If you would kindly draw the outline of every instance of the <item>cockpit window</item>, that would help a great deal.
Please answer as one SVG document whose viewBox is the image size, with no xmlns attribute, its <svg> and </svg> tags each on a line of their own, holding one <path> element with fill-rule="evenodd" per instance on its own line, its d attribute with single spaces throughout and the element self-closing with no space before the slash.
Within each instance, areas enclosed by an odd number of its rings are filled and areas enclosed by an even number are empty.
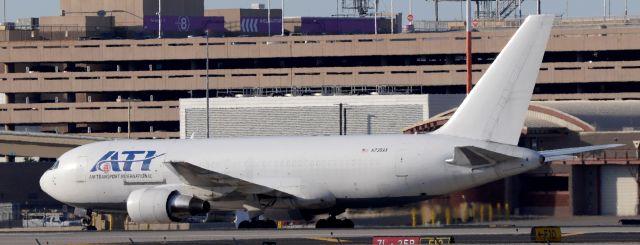
<svg viewBox="0 0 640 245">
<path fill-rule="evenodd" d="M 59 161 L 56 161 L 50 169 L 51 170 L 57 169 L 59 165 Z"/>
</svg>

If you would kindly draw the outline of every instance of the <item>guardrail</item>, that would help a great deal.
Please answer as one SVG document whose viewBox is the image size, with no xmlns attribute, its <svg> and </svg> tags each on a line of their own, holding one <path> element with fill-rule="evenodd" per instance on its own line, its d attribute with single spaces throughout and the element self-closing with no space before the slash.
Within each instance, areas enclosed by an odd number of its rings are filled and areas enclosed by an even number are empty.
<svg viewBox="0 0 640 245">
<path fill-rule="evenodd" d="M 362 35 L 300 36 L 209 38 L 210 53 L 215 59 L 234 58 L 285 57 L 334 56 L 373 55 L 414 55 L 418 49 L 421 53 L 460 53 L 464 40 L 462 33 L 446 32 L 448 33 L 421 33 Z M 206 52 L 201 51 L 208 45 L 203 37 L 180 39 L 112 40 L 60 41 L 54 44 L 50 42 L 26 41 L 0 43 L 0 62 L 66 62 L 76 60 L 88 61 L 125 60 L 204 59 Z M 553 30 L 548 51 L 565 51 L 569 48 L 583 50 L 599 50 L 613 48 L 606 45 L 602 46 L 605 40 L 617 40 L 616 49 L 633 48 L 640 33 L 640 28 L 615 28 L 601 29 L 592 28 L 588 29 L 573 29 Z M 496 31 L 498 32 L 479 32 L 474 34 L 475 52 L 499 52 L 511 36 L 512 32 Z M 589 38 L 588 41 L 575 42 L 574 37 Z"/>
<path fill-rule="evenodd" d="M 211 89 L 266 88 L 336 86 L 357 86 L 361 85 L 376 86 L 430 86 L 459 85 L 464 79 L 466 70 L 463 65 L 430 65 L 426 66 L 345 67 L 264 69 L 237 69 L 211 70 L 209 76 Z M 83 72 L 55 73 L 20 73 L 0 74 L 0 91 L 7 93 L 30 93 L 142 91 L 201 90 L 206 74 L 204 70 L 168 71 Z M 609 82 L 640 80 L 640 61 L 630 61 L 626 62 L 602 62 L 544 63 L 540 69 L 539 84 Z M 489 65 L 476 65 L 473 69 L 475 81 L 487 69 Z"/>
</svg>

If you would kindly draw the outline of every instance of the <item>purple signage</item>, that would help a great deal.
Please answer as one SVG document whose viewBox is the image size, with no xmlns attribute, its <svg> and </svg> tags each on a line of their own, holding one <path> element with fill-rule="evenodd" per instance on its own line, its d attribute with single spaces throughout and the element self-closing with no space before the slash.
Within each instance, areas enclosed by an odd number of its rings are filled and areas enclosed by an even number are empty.
<svg viewBox="0 0 640 245">
<path fill-rule="evenodd" d="M 211 35 L 220 34 L 224 34 L 225 28 L 224 17 L 216 16 L 208 16 L 204 17 L 200 16 L 162 16 L 162 24 L 163 32 L 203 33 L 208 29 Z M 144 29 L 147 31 L 158 31 L 158 16 L 144 16 Z"/>
<path fill-rule="evenodd" d="M 306 34 L 363 34 L 374 33 L 375 23 L 374 18 L 346 18 L 324 17 L 301 17 L 301 33 Z"/>
<path fill-rule="evenodd" d="M 252 33 L 269 34 L 269 25 L 267 17 L 242 17 L 240 20 L 240 27 L 241 32 L 248 33 Z M 282 20 L 279 18 L 271 18 L 271 34 L 277 34 L 281 32 L 281 26 Z"/>
</svg>

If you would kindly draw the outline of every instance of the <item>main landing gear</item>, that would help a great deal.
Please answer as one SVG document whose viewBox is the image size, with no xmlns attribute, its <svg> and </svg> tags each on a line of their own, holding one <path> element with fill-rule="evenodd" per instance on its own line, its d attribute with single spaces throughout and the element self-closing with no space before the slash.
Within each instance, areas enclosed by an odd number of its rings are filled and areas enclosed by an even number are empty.
<svg viewBox="0 0 640 245">
<path fill-rule="evenodd" d="M 87 209 L 86 212 L 85 216 L 81 219 L 81 223 L 83 227 L 82 230 L 85 231 L 95 231 L 98 229 L 92 224 L 93 222 L 93 218 L 92 213 L 93 213 L 91 209 Z"/>
<path fill-rule="evenodd" d="M 243 221 L 239 224 L 238 229 L 277 229 L 277 225 L 275 221 L 271 220 L 259 220 L 256 218 L 250 221 L 244 220 L 246 221 Z"/>
<path fill-rule="evenodd" d="M 354 228 L 354 224 L 352 220 L 346 219 L 338 219 L 334 216 L 333 215 L 326 219 L 321 219 L 316 222 L 316 228 L 318 229 L 335 228 L 352 229 Z"/>
</svg>

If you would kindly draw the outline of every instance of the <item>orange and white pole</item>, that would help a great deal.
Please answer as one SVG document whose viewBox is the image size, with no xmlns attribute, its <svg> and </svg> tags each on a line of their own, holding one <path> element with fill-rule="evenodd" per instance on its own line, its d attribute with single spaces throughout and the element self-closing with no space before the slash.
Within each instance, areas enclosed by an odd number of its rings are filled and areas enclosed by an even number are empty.
<svg viewBox="0 0 640 245">
<path fill-rule="evenodd" d="M 466 89 L 466 93 L 469 94 L 472 88 L 472 27 L 472 21 L 471 4 L 470 0 L 467 0 L 466 7 L 467 7 L 466 12 L 466 66 L 467 72 Z"/>
</svg>

